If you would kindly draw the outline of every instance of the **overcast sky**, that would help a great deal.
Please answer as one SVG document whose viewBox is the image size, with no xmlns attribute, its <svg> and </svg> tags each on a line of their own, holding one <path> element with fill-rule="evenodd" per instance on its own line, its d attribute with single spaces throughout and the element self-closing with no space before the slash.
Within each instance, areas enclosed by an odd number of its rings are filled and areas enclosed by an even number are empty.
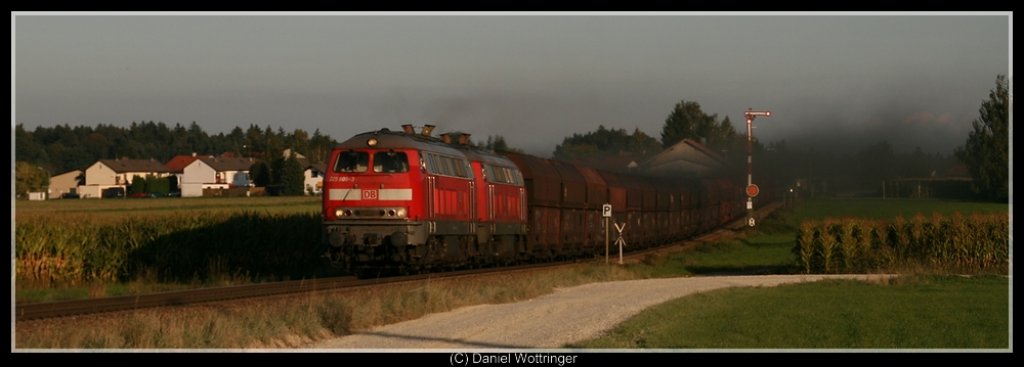
<svg viewBox="0 0 1024 367">
<path fill-rule="evenodd" d="M 195 121 L 211 134 L 253 124 L 325 132 L 340 141 L 362 132 L 409 123 L 438 125 L 440 131 L 463 130 L 479 138 L 499 134 L 531 153 L 549 155 L 565 136 L 603 126 L 641 130 L 658 138 L 666 117 L 679 100 L 699 102 L 705 112 L 726 116 L 744 133 L 743 111 L 749 108 L 771 110 L 773 116 L 756 120 L 755 136 L 762 140 L 857 148 L 886 139 L 900 152 L 920 145 L 927 152 L 949 153 L 963 142 L 998 73 L 1011 76 L 1011 14 L 852 15 L 654 15 L 439 16 L 133 15 L 37 15 L 12 13 L 12 125 L 22 123 L 30 130 L 37 126 L 115 124 L 153 120 L 186 125 Z"/>
</svg>

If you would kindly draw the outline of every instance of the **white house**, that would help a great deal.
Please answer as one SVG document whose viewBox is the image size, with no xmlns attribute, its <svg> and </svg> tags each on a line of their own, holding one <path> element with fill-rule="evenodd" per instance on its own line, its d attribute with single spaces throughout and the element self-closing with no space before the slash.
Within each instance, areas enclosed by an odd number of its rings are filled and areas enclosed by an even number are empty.
<svg viewBox="0 0 1024 367">
<path fill-rule="evenodd" d="M 78 186 L 78 193 L 83 198 L 101 198 L 103 190 L 116 187 L 125 188 L 130 184 L 135 176 L 144 177 L 151 175 L 158 177 L 165 177 L 169 175 L 168 169 L 161 163 L 154 160 L 114 159 L 105 159 L 96 162 L 85 170 L 85 184 Z"/>
<path fill-rule="evenodd" d="M 250 158 L 221 157 L 205 156 L 196 159 L 184 167 L 180 184 L 182 197 L 198 197 L 203 195 L 203 189 L 219 188 L 224 189 L 232 187 L 251 186 L 251 180 L 249 176 L 249 168 L 255 162 Z"/>
<path fill-rule="evenodd" d="M 179 155 L 174 157 L 165 164 L 171 174 L 175 176 L 175 184 L 178 185 L 178 189 L 180 190 L 181 183 L 183 182 L 184 167 L 191 163 L 197 159 L 196 153 L 192 153 L 191 155 Z"/>
<path fill-rule="evenodd" d="M 77 187 L 83 182 L 81 182 L 83 171 L 79 170 L 75 170 L 50 177 L 48 192 L 48 197 L 51 199 L 58 199 L 62 197 L 62 195 L 72 193 L 77 193 Z"/>
<path fill-rule="evenodd" d="M 307 166 L 304 172 L 304 194 L 320 195 L 322 191 L 322 184 L 324 173 L 325 165 L 321 163 L 317 164 L 311 164 Z"/>
</svg>

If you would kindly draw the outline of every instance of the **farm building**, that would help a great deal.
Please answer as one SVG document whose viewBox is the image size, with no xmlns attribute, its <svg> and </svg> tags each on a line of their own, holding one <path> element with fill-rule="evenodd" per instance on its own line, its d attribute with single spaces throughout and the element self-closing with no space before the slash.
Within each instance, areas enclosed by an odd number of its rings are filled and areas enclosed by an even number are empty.
<svg viewBox="0 0 1024 367">
<path fill-rule="evenodd" d="M 204 156 L 196 159 L 184 167 L 180 183 L 182 197 L 194 197 L 203 196 L 203 189 L 228 189 L 232 187 L 251 187 L 251 180 L 249 176 L 249 169 L 254 162 L 251 158 L 221 157 Z"/>
<path fill-rule="evenodd" d="M 697 141 L 689 139 L 685 139 L 654 156 L 644 163 L 645 171 L 657 175 L 666 175 L 689 174 L 700 176 L 705 176 L 724 167 L 726 163 L 725 157 Z"/>
<path fill-rule="evenodd" d="M 51 199 L 57 199 L 66 194 L 77 194 L 77 190 L 78 186 L 84 183 L 83 171 L 79 170 L 74 170 L 50 177 L 48 192 L 48 197 Z"/>
<path fill-rule="evenodd" d="M 107 159 L 98 161 L 85 170 L 85 184 L 78 186 L 78 193 L 83 198 L 101 198 L 104 190 L 111 188 L 125 188 L 132 183 L 133 177 L 137 176 L 142 177 L 149 175 L 157 177 L 165 177 L 170 174 L 169 170 L 161 163 L 154 160 L 116 159 Z"/>
</svg>

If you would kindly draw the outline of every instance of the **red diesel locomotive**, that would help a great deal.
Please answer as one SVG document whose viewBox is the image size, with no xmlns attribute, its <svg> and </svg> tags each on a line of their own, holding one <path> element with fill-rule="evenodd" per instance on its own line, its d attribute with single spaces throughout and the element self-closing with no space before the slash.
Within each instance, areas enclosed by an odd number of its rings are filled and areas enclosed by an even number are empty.
<svg viewBox="0 0 1024 367">
<path fill-rule="evenodd" d="M 468 144 L 469 134 L 441 134 L 441 138 L 431 137 L 431 124 L 416 133 L 411 125 L 404 125 L 402 133 L 383 129 L 357 135 L 333 148 L 324 177 L 323 206 L 324 232 L 328 259 L 351 270 L 452 268 L 473 265 L 500 265 L 523 261 L 538 261 L 595 256 L 604 253 L 604 232 L 601 208 L 604 203 L 613 204 L 615 221 L 628 223 L 624 238 L 630 248 L 642 248 L 679 240 L 714 228 L 743 214 L 743 189 L 726 179 L 691 179 L 624 175 L 523 154 L 490 152 Z"/>
</svg>

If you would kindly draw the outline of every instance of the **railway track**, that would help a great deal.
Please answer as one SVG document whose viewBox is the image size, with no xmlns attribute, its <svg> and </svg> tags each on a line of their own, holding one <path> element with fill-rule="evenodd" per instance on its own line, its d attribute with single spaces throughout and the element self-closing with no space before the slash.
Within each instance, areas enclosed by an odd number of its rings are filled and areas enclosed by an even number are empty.
<svg viewBox="0 0 1024 367">
<path fill-rule="evenodd" d="M 318 291 L 350 289 L 388 284 L 397 284 L 420 281 L 427 279 L 448 279 L 477 276 L 487 274 L 524 272 L 578 263 L 577 261 L 564 261 L 506 267 L 477 269 L 368 279 L 358 279 L 353 276 L 330 278 L 279 282 L 175 291 L 80 300 L 19 304 L 15 305 L 16 321 L 53 318 L 158 307 L 187 305 L 247 298 L 267 297 Z M 746 221 L 741 219 L 688 241 L 707 242 L 720 240 L 746 225 Z M 648 254 L 679 246 L 675 244 L 628 253 L 628 258 L 635 259 Z M 782 205 L 777 203 L 760 208 L 754 215 L 759 221 Z"/>
</svg>

